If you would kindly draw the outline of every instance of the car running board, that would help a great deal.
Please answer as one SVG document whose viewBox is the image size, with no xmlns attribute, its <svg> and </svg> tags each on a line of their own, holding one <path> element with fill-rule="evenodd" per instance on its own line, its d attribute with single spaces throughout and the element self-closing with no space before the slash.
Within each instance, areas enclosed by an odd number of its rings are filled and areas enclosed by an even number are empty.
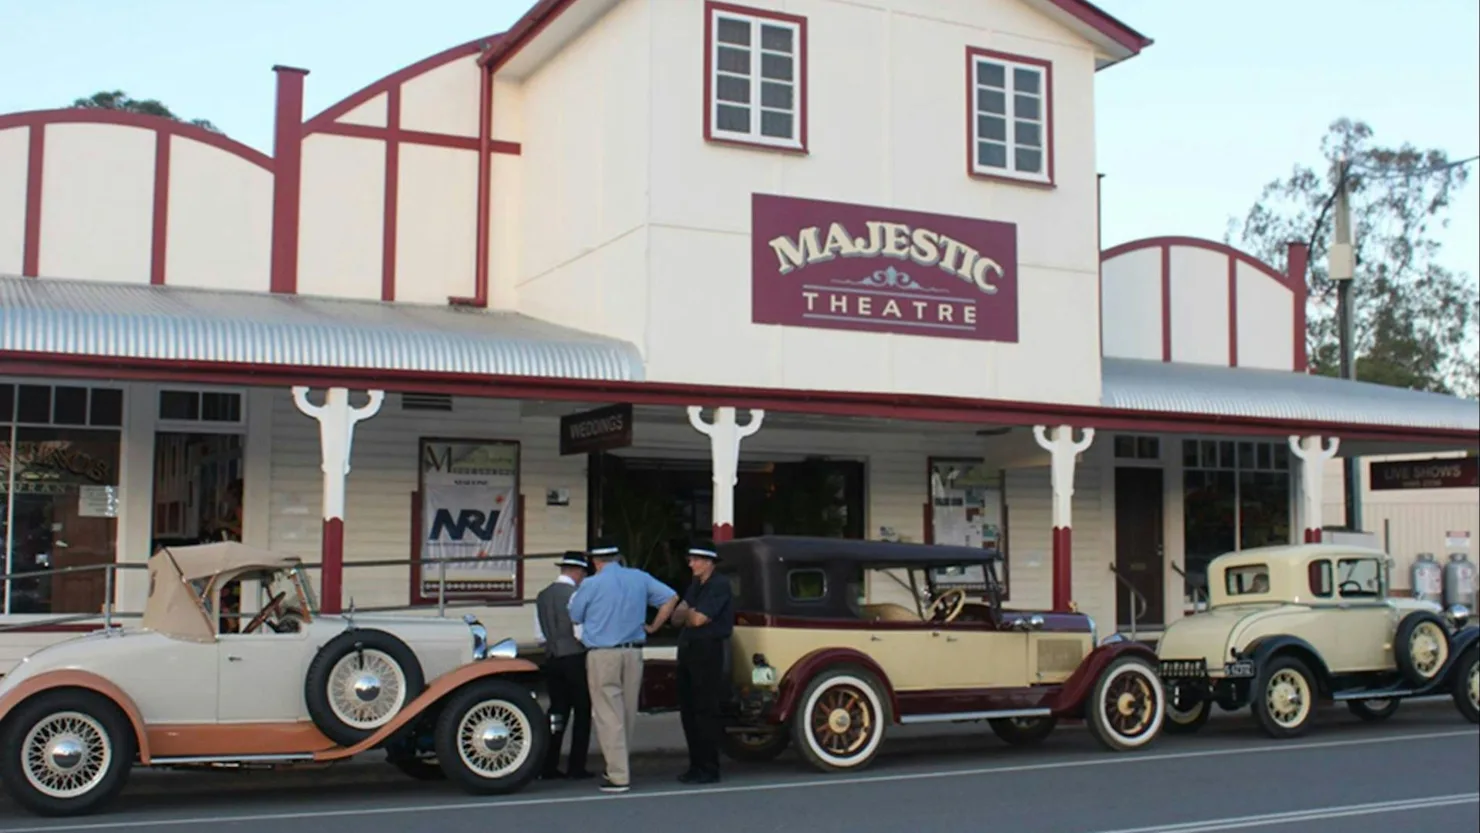
<svg viewBox="0 0 1480 833">
<path fill-rule="evenodd" d="M 956 722 L 997 719 L 1037 717 L 1046 717 L 1052 714 L 1051 708 L 1031 708 L 1027 709 L 950 713 L 904 715 L 899 718 L 899 723 L 904 724 Z"/>
<path fill-rule="evenodd" d="M 289 754 L 227 755 L 221 756 L 191 756 L 169 757 L 151 757 L 150 766 L 194 765 L 199 764 L 236 764 L 310 762 L 314 760 L 314 755 L 310 753 Z"/>
</svg>

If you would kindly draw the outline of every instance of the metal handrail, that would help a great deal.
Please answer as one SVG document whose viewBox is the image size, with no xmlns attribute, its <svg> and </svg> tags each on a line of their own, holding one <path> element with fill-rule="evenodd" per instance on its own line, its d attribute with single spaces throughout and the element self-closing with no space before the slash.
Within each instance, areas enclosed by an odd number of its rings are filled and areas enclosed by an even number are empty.
<svg viewBox="0 0 1480 833">
<path fill-rule="evenodd" d="M 1199 595 L 1205 589 L 1200 586 L 1192 582 L 1187 574 L 1177 563 L 1168 561 L 1171 567 L 1184 580 L 1184 589 L 1191 589 L 1194 609 L 1196 611 L 1199 600 Z"/>
<path fill-rule="evenodd" d="M 1149 601 L 1144 594 L 1119 572 L 1112 562 L 1109 567 L 1117 582 L 1126 588 L 1132 594 L 1131 617 L 1131 626 L 1130 639 L 1135 642 L 1138 632 L 1138 618 L 1149 609 Z"/>
</svg>

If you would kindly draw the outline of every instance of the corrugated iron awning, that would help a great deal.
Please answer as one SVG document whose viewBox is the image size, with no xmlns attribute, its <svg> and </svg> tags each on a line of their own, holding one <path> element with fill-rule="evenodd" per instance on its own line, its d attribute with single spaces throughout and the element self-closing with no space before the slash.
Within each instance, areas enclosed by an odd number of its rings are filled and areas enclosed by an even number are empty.
<svg viewBox="0 0 1480 833">
<path fill-rule="evenodd" d="M 1231 417 L 1401 428 L 1480 431 L 1480 403 L 1454 396 L 1301 373 L 1247 368 L 1234 368 L 1143 360 L 1105 358 L 1102 362 L 1102 405 L 1107 408 L 1216 417 Z"/>
<path fill-rule="evenodd" d="M 417 372 L 640 382 L 646 377 L 638 348 L 628 342 L 575 330 L 514 313 L 441 306 L 7 276 L 0 276 L 0 351 L 243 365 L 367 369 Z"/>
</svg>

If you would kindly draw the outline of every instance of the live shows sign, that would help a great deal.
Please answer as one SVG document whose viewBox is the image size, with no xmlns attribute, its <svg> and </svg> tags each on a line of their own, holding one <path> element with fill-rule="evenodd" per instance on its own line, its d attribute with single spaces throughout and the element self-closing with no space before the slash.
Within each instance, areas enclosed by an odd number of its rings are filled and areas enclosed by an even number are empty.
<svg viewBox="0 0 1480 833">
<path fill-rule="evenodd" d="M 1432 488 L 1474 488 L 1480 485 L 1480 458 L 1472 457 L 1456 458 L 1435 458 L 1419 460 L 1371 462 L 1369 470 L 1370 485 L 1373 490 L 1427 489 Z"/>
<path fill-rule="evenodd" d="M 1010 223 L 762 194 L 752 194 L 752 321 L 758 323 L 1008 342 L 1018 342 L 1016 225 Z"/>
</svg>

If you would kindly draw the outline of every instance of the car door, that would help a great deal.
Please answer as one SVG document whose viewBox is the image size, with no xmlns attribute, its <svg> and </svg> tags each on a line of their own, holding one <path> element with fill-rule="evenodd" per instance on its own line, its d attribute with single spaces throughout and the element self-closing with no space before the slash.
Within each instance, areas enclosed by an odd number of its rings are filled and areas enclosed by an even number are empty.
<svg viewBox="0 0 1480 833">
<path fill-rule="evenodd" d="M 1395 630 L 1395 609 L 1387 603 L 1380 560 L 1368 557 L 1335 558 L 1335 585 L 1337 608 L 1332 617 L 1333 631 L 1328 637 L 1335 640 L 1334 657 L 1327 656 L 1328 666 L 1333 673 L 1353 673 L 1394 669 L 1392 638 Z"/>
<path fill-rule="evenodd" d="M 261 722 L 282 723 L 308 720 L 304 698 L 304 681 L 310 653 L 309 628 L 305 627 L 296 632 L 276 633 L 270 629 L 249 634 L 223 634 L 218 637 L 217 713 L 219 722 Z"/>
</svg>

